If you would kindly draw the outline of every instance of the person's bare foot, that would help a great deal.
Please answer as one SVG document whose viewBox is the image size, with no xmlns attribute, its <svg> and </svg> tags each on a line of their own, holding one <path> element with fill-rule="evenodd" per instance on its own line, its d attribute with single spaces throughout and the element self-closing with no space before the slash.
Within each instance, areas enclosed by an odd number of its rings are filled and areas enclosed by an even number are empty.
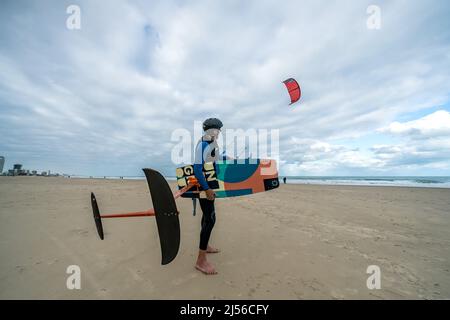
<svg viewBox="0 0 450 320">
<path fill-rule="evenodd" d="M 195 268 L 200 271 L 207 275 L 213 275 L 217 274 L 217 272 L 212 264 L 205 260 L 200 260 L 202 261 L 197 261 Z"/>
<path fill-rule="evenodd" d="M 212 247 L 208 245 L 206 252 L 209 253 L 219 253 L 220 251 L 219 249 Z"/>
</svg>

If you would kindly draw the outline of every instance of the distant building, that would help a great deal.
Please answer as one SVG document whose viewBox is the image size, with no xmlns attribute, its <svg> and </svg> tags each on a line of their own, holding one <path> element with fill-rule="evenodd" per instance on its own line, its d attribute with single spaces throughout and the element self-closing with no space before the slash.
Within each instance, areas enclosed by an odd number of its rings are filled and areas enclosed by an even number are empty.
<svg viewBox="0 0 450 320">
<path fill-rule="evenodd" d="M 54 177 L 58 177 L 61 175 L 58 173 L 51 173 L 51 171 L 50 170 L 46 171 L 42 171 L 40 175 L 37 170 L 33 170 L 23 169 L 23 168 L 22 164 L 14 164 L 12 169 L 10 169 L 4 172 L 3 175 L 12 176 L 41 176 Z M 4 160 L 4 157 L 0 157 L 0 163 L 3 167 Z M 0 171 L 0 175 L 2 175 L 1 169 Z"/>
<path fill-rule="evenodd" d="M 0 157 L 0 175 L 3 171 L 5 161 L 5 157 L 1 156 Z"/>
<path fill-rule="evenodd" d="M 16 176 L 20 175 L 24 175 L 24 170 L 22 170 L 22 164 L 14 164 L 13 167 L 13 175 Z"/>
</svg>

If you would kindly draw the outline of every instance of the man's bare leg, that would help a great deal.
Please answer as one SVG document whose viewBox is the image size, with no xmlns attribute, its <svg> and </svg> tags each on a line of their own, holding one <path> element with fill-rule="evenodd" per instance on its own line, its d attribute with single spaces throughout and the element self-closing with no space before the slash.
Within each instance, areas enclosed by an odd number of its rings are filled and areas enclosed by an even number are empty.
<svg viewBox="0 0 450 320">
<path fill-rule="evenodd" d="M 207 251 L 205 250 L 199 250 L 198 258 L 196 264 L 195 268 L 202 272 L 209 275 L 217 274 L 217 273 L 213 265 L 207 261 L 206 255 Z"/>
<path fill-rule="evenodd" d="M 208 245 L 206 252 L 209 253 L 219 253 L 220 251 L 219 249 L 212 247 Z"/>
</svg>

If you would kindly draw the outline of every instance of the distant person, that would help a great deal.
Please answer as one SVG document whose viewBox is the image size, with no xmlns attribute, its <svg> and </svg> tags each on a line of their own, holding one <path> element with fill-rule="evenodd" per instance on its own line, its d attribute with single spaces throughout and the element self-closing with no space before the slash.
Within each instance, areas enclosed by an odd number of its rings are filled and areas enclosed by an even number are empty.
<svg viewBox="0 0 450 320">
<path fill-rule="evenodd" d="M 284 184 L 286 184 L 286 182 L 287 178 L 285 176 L 283 179 Z"/>
</svg>

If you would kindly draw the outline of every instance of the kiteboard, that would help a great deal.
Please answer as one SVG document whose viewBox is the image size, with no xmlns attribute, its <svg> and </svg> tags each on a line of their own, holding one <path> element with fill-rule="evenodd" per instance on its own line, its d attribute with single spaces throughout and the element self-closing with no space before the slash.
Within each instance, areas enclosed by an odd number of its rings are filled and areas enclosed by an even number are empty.
<svg viewBox="0 0 450 320">
<path fill-rule="evenodd" d="M 249 195 L 261 192 L 272 190 L 279 187 L 278 172 L 275 160 L 255 159 L 222 160 L 214 163 L 210 162 L 203 164 L 203 172 L 209 187 L 214 190 L 217 198 L 223 198 Z M 193 165 L 189 165 L 176 169 L 177 184 L 179 189 L 186 187 L 191 181 L 195 180 Z M 203 188 L 198 184 L 192 188 L 181 196 L 187 198 L 206 198 L 206 194 Z"/>
</svg>

